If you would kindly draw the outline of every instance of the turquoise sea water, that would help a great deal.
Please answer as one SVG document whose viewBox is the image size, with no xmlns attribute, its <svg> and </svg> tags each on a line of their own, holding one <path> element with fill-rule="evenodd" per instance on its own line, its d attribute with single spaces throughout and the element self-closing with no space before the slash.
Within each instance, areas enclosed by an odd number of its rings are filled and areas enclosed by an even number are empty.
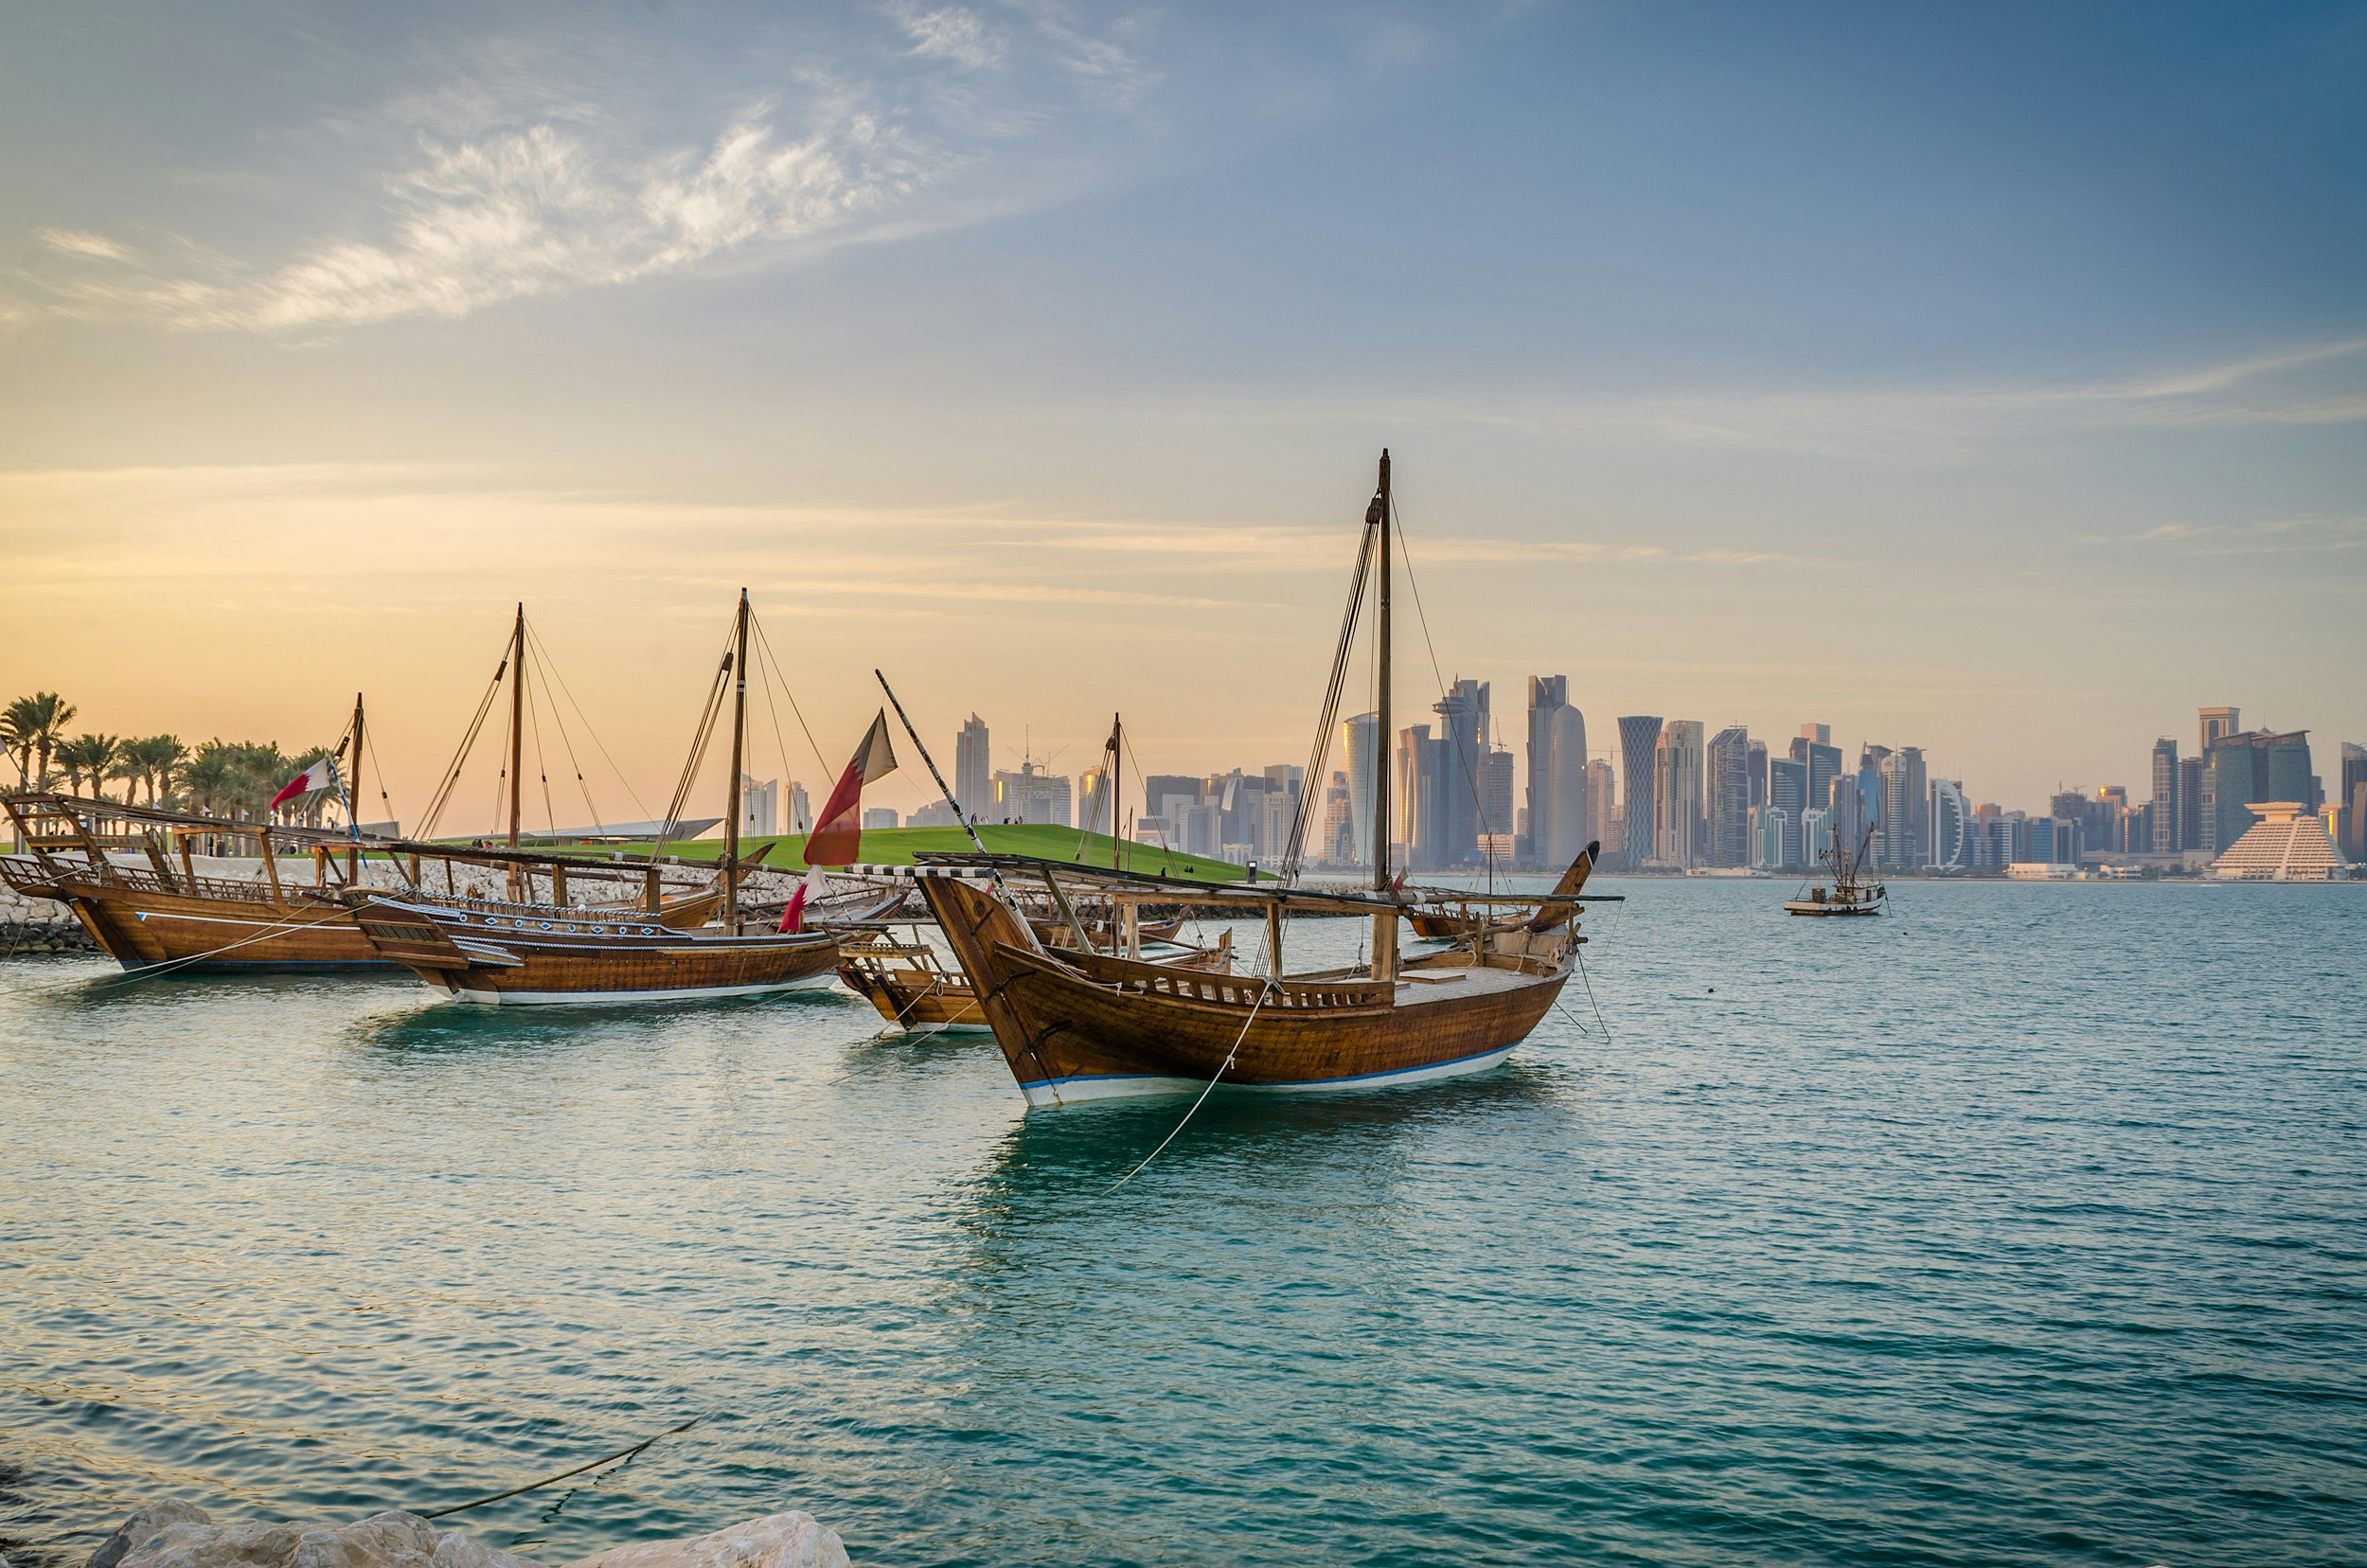
<svg viewBox="0 0 2367 1568">
<path fill-rule="evenodd" d="M 881 1036 L 868 1008 L 844 994 L 601 1013 L 488 1013 L 437 1005 L 408 980 L 99 982 L 111 970 L 81 960 L 0 964 L 0 1539 L 11 1561 L 78 1560 L 135 1500 L 177 1494 L 222 1512 L 313 1515 L 447 1505 L 568 1466 L 701 1412 L 710 1419 L 600 1477 L 461 1516 L 487 1540 L 550 1559 L 807 1506 L 868 1563 L 2333 1563 L 2367 1557 L 2367 888 L 1904 884 L 1894 917 L 1863 923 L 1784 919 L 1780 882 L 1630 881 L 1624 913 L 1597 905 L 1589 963 L 1611 1039 L 1557 1015 L 1502 1070 L 1436 1087 L 1329 1099 L 1213 1099 L 1148 1171 L 1105 1192 L 1176 1123 L 1176 1100 L 1026 1112 L 988 1041 Z"/>
</svg>

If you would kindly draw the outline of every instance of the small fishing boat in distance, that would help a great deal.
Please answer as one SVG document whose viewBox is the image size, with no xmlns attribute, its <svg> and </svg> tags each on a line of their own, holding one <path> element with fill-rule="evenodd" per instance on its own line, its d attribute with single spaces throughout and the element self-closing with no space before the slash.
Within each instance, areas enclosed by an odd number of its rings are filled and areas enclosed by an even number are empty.
<svg viewBox="0 0 2367 1568">
<path fill-rule="evenodd" d="M 1870 917 L 1880 913 L 1886 901 L 1886 888 L 1881 882 L 1867 882 L 1861 876 L 1873 829 L 1869 824 L 1855 854 L 1847 853 L 1836 840 L 1825 849 L 1823 859 L 1830 873 L 1830 886 L 1817 884 L 1805 896 L 1786 901 L 1785 912 L 1794 917 Z"/>
</svg>

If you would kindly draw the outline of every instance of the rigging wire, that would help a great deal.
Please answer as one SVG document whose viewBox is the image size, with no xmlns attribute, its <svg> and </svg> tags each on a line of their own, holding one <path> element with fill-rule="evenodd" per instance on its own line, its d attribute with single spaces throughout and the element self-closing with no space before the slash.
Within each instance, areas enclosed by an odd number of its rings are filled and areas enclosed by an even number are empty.
<svg viewBox="0 0 2367 1568">
<path fill-rule="evenodd" d="M 752 610 L 750 619 L 765 660 L 770 664 L 774 676 L 778 680 L 783 696 L 787 699 L 816 757 L 817 765 L 826 779 L 830 775 L 829 766 L 804 718 L 791 687 L 759 621 Z M 784 773 L 788 772 L 784 756 Z"/>
<path fill-rule="evenodd" d="M 1303 778 L 1301 801 L 1293 819 L 1281 871 L 1285 886 L 1295 884 L 1303 854 L 1307 830 L 1315 802 L 1323 797 L 1322 778 L 1364 598 L 1366 581 L 1375 551 L 1376 530 L 1368 526 L 1363 531 L 1352 576 L 1349 594 L 1308 767 Z"/>
<path fill-rule="evenodd" d="M 646 820 L 652 820 L 646 805 L 633 790 L 630 778 L 616 763 L 565 681 L 563 673 L 550 658 L 540 638 L 529 624 L 528 635 L 542 654 L 543 665 L 551 677 L 557 680 L 561 690 L 576 712 L 587 734 Z"/>
<path fill-rule="evenodd" d="M 1428 625 L 1401 519 L 1401 509 L 1392 499 L 1392 518 L 1397 522 L 1397 536 L 1399 553 L 1403 558 L 1407 581 L 1412 595 L 1442 704 L 1448 699 L 1449 693 Z M 1469 788 L 1476 818 L 1485 829 L 1487 826 L 1486 807 L 1468 761 L 1459 745 L 1454 748 L 1460 769 Z M 1494 855 L 1492 848 L 1485 856 L 1489 886 L 1493 887 Z M 1487 737 L 1482 736 L 1482 746 L 1488 744 Z"/>
<path fill-rule="evenodd" d="M 587 781 L 573 748 L 571 736 L 564 723 L 563 714 L 551 688 L 551 680 L 555 672 L 555 664 L 539 636 L 528 627 L 528 635 L 538 654 L 543 677 L 543 700 L 551 709 L 555 729 L 560 736 L 564 751 L 596 831 L 605 833 L 604 821 L 590 794 Z M 545 778 L 546 801 L 548 793 Z"/>
<path fill-rule="evenodd" d="M 471 754 L 498 694 L 509 662 L 508 654 L 505 650 L 454 756 L 431 798 L 420 826 L 420 838 L 430 838 L 458 782 L 467 759 Z"/>
<path fill-rule="evenodd" d="M 1230 1069 L 1246 1036 L 1264 1002 L 1276 989 L 1272 976 L 1265 976 L 1257 999 L 1253 1006 L 1237 1039 L 1218 1071 L 1175 1127 L 1140 1163 L 1103 1192 L 1105 1198 L 1129 1183 L 1153 1161 L 1184 1129 L 1197 1113 L 1226 1071 Z"/>
<path fill-rule="evenodd" d="M 547 770 L 540 730 L 539 705 L 535 700 L 533 686 L 529 682 L 526 692 L 526 721 L 533 739 L 536 768 L 545 805 L 546 831 L 555 842 L 557 837 L 556 819 L 548 786 Z M 546 683 L 544 697 L 548 698 Z"/>
<path fill-rule="evenodd" d="M 679 823 L 711 739 L 734 666 L 731 634 L 727 633 L 723 650 L 681 776 L 649 856 L 653 863 L 663 853 L 663 846 Z M 734 630 L 738 626 L 735 611 Z"/>
</svg>

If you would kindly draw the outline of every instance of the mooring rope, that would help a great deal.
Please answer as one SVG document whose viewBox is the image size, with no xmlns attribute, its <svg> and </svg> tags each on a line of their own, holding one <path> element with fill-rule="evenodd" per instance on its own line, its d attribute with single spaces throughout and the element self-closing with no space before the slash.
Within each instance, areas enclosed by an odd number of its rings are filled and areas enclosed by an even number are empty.
<svg viewBox="0 0 2367 1568">
<path fill-rule="evenodd" d="M 524 1494 L 614 1462 L 632 1457 L 666 1436 L 684 1432 L 706 1419 L 710 1412 L 697 1416 L 613 1452 L 543 1478 L 496 1493 L 437 1509 L 418 1511 L 417 1518 L 437 1519 Z"/>
<path fill-rule="evenodd" d="M 185 966 L 205 961 L 221 954 L 285 933 L 332 924 L 345 918 L 347 912 L 341 908 L 321 919 L 278 922 L 249 937 L 181 958 L 147 965 L 123 974 L 103 977 L 94 982 L 64 982 L 61 989 L 66 986 L 91 989 L 155 977 Z"/>
<path fill-rule="evenodd" d="M 1264 1002 L 1277 989 L 1272 976 L 1263 979 L 1257 1001 L 1254 1004 L 1239 1034 L 1218 1071 L 1173 1130 L 1134 1167 L 1105 1190 L 1101 1196 L 1106 1197 L 1124 1185 L 1151 1163 L 1188 1123 L 1233 1063 L 1239 1048 Z"/>
</svg>

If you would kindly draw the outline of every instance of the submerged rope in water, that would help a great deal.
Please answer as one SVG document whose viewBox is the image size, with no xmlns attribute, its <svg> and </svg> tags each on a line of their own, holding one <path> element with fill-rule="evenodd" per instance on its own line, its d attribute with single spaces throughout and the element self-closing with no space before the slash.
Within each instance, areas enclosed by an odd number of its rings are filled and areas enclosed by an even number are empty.
<svg viewBox="0 0 2367 1568">
<path fill-rule="evenodd" d="M 1233 1063 L 1237 1052 L 1265 1000 L 1276 989 L 1270 975 L 1265 979 L 1256 1002 L 1253 1006 L 1240 1032 L 1218 1071 L 1173 1130 L 1134 1167 L 1105 1190 L 1101 1196 L 1106 1197 L 1124 1185 L 1141 1172 L 1183 1131 Z"/>
<path fill-rule="evenodd" d="M 417 1518 L 436 1519 L 524 1494 L 614 1462 L 632 1457 L 666 1436 L 684 1432 L 706 1419 L 709 1413 L 703 1413 L 614 1452 L 530 1483 L 506 1490 L 438 1509 L 418 1511 Z"/>
</svg>

